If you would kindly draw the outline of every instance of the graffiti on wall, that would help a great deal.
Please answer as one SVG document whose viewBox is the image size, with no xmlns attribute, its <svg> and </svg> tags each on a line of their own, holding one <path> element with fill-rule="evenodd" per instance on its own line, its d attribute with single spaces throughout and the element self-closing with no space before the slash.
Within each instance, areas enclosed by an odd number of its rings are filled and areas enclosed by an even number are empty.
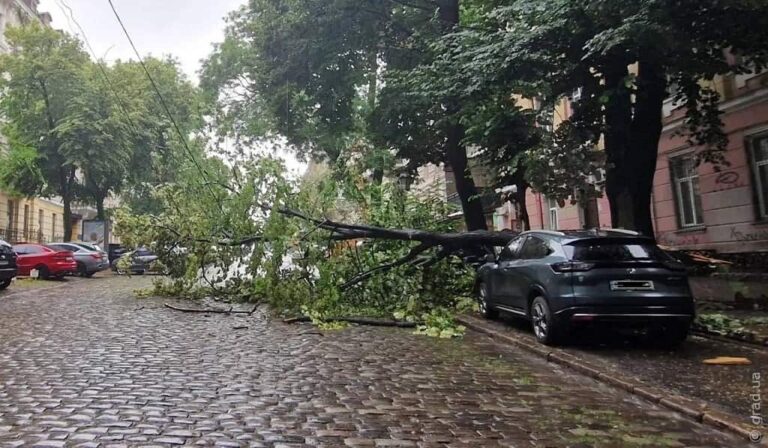
<svg viewBox="0 0 768 448">
<path fill-rule="evenodd" d="M 745 232 L 740 231 L 735 227 L 731 227 L 731 233 L 730 231 L 731 240 L 742 242 L 749 242 L 764 241 L 768 240 L 768 229 L 757 230 L 753 231 Z"/>
<path fill-rule="evenodd" d="M 676 232 L 668 232 L 657 235 L 657 242 L 662 245 L 671 246 L 692 246 L 701 244 L 706 242 L 706 234 L 679 234 Z"/>
<path fill-rule="evenodd" d="M 715 180 L 715 187 L 713 191 L 723 191 L 746 186 L 746 182 L 742 179 L 740 174 L 735 171 L 726 171 L 718 174 Z"/>
</svg>

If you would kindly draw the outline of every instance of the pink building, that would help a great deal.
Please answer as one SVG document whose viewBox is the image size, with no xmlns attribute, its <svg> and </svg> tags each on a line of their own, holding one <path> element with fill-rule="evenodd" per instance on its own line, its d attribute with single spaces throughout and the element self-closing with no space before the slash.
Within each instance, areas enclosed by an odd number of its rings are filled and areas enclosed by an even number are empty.
<svg viewBox="0 0 768 448">
<path fill-rule="evenodd" d="M 726 253 L 768 251 L 768 73 L 747 75 L 727 76 L 717 80 L 713 86 L 721 93 L 724 128 L 729 137 L 729 144 L 725 157 L 731 164 L 718 172 L 709 164 L 697 165 L 693 156 L 698 148 L 689 146 L 676 132 L 683 123 L 683 112 L 669 101 L 665 105 L 664 129 L 661 140 L 654 184 L 653 212 L 656 235 L 661 244 L 687 249 L 708 249 Z M 611 219 L 607 199 L 602 197 L 585 207 L 567 204 L 563 208 L 540 194 L 530 192 L 528 196 L 527 205 L 532 229 L 573 229 L 598 226 L 609 227 Z"/>
</svg>

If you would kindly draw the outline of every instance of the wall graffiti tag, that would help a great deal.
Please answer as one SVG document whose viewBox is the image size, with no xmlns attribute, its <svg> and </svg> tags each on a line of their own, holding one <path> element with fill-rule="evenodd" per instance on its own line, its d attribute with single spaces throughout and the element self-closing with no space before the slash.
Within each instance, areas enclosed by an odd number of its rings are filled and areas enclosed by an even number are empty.
<svg viewBox="0 0 768 448">
<path fill-rule="evenodd" d="M 669 232 L 657 235 L 657 242 L 662 245 L 671 246 L 692 246 L 700 244 L 704 242 L 702 236 L 698 234 L 684 235 L 680 235 L 675 232 Z"/>
<path fill-rule="evenodd" d="M 731 239 L 735 241 L 744 242 L 749 242 L 764 241 L 768 240 L 768 230 L 761 230 L 746 232 L 739 231 L 736 227 L 731 227 Z"/>
<path fill-rule="evenodd" d="M 722 191 L 746 186 L 746 183 L 741 179 L 741 175 L 735 171 L 725 171 L 718 174 L 715 180 L 715 186 L 714 191 Z"/>
</svg>

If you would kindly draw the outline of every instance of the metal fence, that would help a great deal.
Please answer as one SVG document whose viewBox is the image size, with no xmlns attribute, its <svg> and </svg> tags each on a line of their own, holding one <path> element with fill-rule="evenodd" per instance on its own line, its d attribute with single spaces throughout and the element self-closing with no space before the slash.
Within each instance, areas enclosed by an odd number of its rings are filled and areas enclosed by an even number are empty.
<svg viewBox="0 0 768 448">
<path fill-rule="evenodd" d="M 47 237 L 42 231 L 34 229 L 28 229 L 24 230 L 22 229 L 0 228 L 0 239 L 4 240 L 12 244 L 21 243 L 34 243 L 43 244 L 63 241 L 63 235 L 56 235 L 52 238 Z"/>
</svg>

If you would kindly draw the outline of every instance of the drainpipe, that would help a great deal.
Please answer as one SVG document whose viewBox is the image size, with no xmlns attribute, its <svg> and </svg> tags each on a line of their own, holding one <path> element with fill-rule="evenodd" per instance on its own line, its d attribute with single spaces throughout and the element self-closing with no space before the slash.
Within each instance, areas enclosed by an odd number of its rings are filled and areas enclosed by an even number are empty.
<svg viewBox="0 0 768 448">
<path fill-rule="evenodd" d="M 540 216 L 541 227 L 540 230 L 542 230 L 545 228 L 544 217 L 542 200 L 542 196 L 541 193 L 537 193 L 537 199 Z"/>
</svg>

